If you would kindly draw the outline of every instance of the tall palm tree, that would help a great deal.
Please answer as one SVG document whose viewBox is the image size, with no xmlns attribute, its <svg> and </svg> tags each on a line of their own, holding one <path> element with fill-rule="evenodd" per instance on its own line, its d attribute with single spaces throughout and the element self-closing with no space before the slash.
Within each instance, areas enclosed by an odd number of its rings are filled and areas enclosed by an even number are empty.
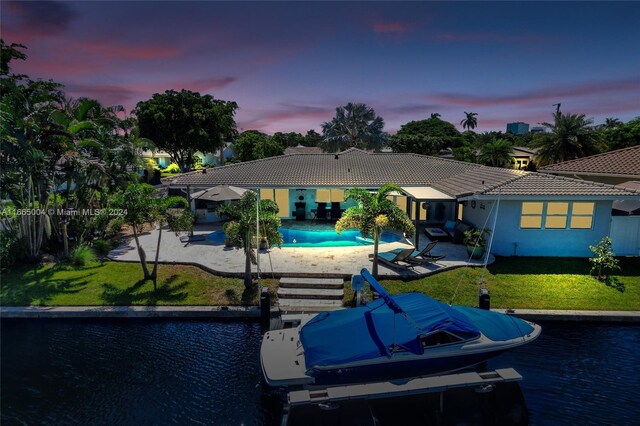
<svg viewBox="0 0 640 426">
<path fill-rule="evenodd" d="M 481 147 L 478 159 L 483 164 L 495 167 L 501 167 L 513 164 L 512 149 L 511 143 L 507 140 L 503 139 L 498 139 L 485 144 Z"/>
<path fill-rule="evenodd" d="M 344 149 L 354 147 L 362 149 L 370 149 L 379 150 L 384 144 L 386 140 L 386 133 L 383 133 L 384 121 L 381 117 L 377 116 L 374 110 L 366 105 L 361 103 L 349 103 L 345 106 L 336 108 L 336 116 L 330 121 L 322 124 L 323 136 L 322 147 L 324 151 L 334 152 L 340 149 Z"/>
<path fill-rule="evenodd" d="M 535 145 L 540 148 L 537 155 L 538 165 L 544 165 L 571 160 L 577 158 L 596 154 L 600 151 L 597 145 L 596 134 L 590 126 L 594 120 L 586 118 L 585 114 L 570 114 L 554 113 L 554 124 L 545 122 L 541 124 L 551 130 L 551 133 L 546 135 L 538 141 Z"/>
<path fill-rule="evenodd" d="M 465 128 L 468 130 L 476 129 L 477 125 L 477 120 L 476 115 L 477 117 L 478 113 L 470 112 L 466 112 L 465 110 L 464 114 L 466 115 L 465 119 L 461 120 L 460 124 Z"/>
<path fill-rule="evenodd" d="M 612 118 L 610 117 L 605 119 L 604 127 L 607 128 L 614 128 L 622 124 L 621 120 L 620 120 L 617 118 Z"/>
<path fill-rule="evenodd" d="M 257 246 L 256 227 L 256 211 L 257 193 L 247 190 L 237 204 L 223 205 L 218 210 L 219 215 L 230 219 L 223 227 L 229 241 L 234 247 L 243 249 L 245 257 L 244 285 L 248 289 L 252 287 L 251 264 L 256 264 L 256 254 L 254 250 Z M 278 207 L 272 200 L 261 200 L 259 204 L 259 213 L 258 226 L 260 230 L 260 237 L 266 238 L 269 244 L 281 247 L 282 243 L 282 235 L 278 230 L 282 223 L 278 215 Z"/>
<path fill-rule="evenodd" d="M 339 233 L 350 228 L 357 228 L 363 236 L 371 237 L 374 241 L 374 249 L 372 275 L 377 278 L 378 272 L 378 262 L 377 258 L 379 242 L 383 229 L 388 228 L 402 231 L 409 238 L 415 234 L 415 228 L 408 216 L 392 201 L 386 198 L 393 191 L 401 192 L 400 188 L 394 184 L 387 183 L 381 186 L 375 194 L 361 188 L 352 188 L 346 191 L 346 198 L 354 200 L 359 204 L 347 209 L 335 225 L 335 230 Z"/>
<path fill-rule="evenodd" d="M 439 113 L 432 113 L 430 116 L 431 119 L 439 119 L 441 116 L 441 114 Z"/>
</svg>

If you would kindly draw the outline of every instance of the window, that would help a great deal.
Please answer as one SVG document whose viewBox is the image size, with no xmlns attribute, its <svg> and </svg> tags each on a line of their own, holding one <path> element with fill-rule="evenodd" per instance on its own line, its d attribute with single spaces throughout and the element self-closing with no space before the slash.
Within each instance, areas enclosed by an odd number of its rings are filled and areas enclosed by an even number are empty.
<svg viewBox="0 0 640 426">
<path fill-rule="evenodd" d="M 439 331 L 428 335 L 421 338 L 421 342 L 423 347 L 424 348 L 455 343 L 459 342 L 463 339 L 458 338 L 458 337 L 444 331 Z"/>
<path fill-rule="evenodd" d="M 591 202 L 523 202 L 520 223 L 521 229 L 568 229 L 590 229 L 592 226 L 595 203 Z"/>
<path fill-rule="evenodd" d="M 276 189 L 270 188 L 260 188 L 260 200 L 270 200 L 274 201 L 277 205 L 279 210 L 278 215 L 280 217 L 289 217 L 289 189 L 284 189 L 280 188 Z"/>
<path fill-rule="evenodd" d="M 543 204 L 545 203 L 539 202 L 522 202 L 522 212 L 520 224 L 520 227 L 526 229 L 537 229 L 541 228 L 542 222 Z"/>
<path fill-rule="evenodd" d="M 315 201 L 318 203 L 343 202 L 345 198 L 343 189 L 316 189 L 316 196 Z"/>
<path fill-rule="evenodd" d="M 593 202 L 577 202 L 573 204 L 570 226 L 571 229 L 591 229 L 594 210 L 595 206 Z"/>
</svg>

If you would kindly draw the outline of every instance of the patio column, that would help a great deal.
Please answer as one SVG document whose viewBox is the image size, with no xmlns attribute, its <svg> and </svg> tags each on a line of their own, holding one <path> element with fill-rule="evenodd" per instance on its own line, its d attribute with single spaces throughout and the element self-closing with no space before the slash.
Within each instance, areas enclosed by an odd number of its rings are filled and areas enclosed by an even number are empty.
<svg viewBox="0 0 640 426">
<path fill-rule="evenodd" d="M 414 225 L 416 229 L 414 241 L 414 245 L 417 250 L 419 246 L 419 227 L 420 213 L 420 209 L 419 200 L 415 200 L 415 225 Z"/>
</svg>

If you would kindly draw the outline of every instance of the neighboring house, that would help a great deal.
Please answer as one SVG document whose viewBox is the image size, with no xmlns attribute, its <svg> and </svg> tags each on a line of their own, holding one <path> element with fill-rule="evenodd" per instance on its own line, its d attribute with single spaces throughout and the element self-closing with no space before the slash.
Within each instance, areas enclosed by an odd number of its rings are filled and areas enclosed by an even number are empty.
<svg viewBox="0 0 640 426">
<path fill-rule="evenodd" d="M 636 181 L 640 181 L 640 145 L 621 149 L 604 153 L 549 165 L 538 170 L 539 172 L 562 176 L 569 176 L 574 178 L 614 185 L 629 190 L 640 191 L 640 187 Z M 637 255 L 640 238 L 640 196 L 634 200 L 622 199 L 614 201 L 613 205 L 610 235 L 612 239 L 614 252 L 618 255 Z"/>
<path fill-rule="evenodd" d="M 413 219 L 417 226 L 436 225 L 457 218 L 479 227 L 497 228 L 493 231 L 492 253 L 505 256 L 591 256 L 588 247 L 610 233 L 612 202 L 619 199 L 637 199 L 640 195 L 637 191 L 568 178 L 487 166 L 415 154 L 369 153 L 355 148 L 336 154 L 297 154 L 280 156 L 183 174 L 168 184 L 172 194 L 184 194 L 222 184 L 257 190 L 261 198 L 274 200 L 280 208 L 279 216 L 285 219 L 312 220 L 321 202 L 342 210 L 354 204 L 344 200 L 345 189 L 358 187 L 375 190 L 385 183 L 396 183 L 403 191 L 390 198 Z M 418 231 L 416 239 L 424 238 Z"/>
<path fill-rule="evenodd" d="M 537 148 L 533 148 L 514 146 L 512 149 L 512 156 L 514 160 L 514 168 L 520 170 L 524 170 L 530 162 L 533 162 L 538 150 Z"/>
<path fill-rule="evenodd" d="M 640 144 L 632 147 L 620 149 L 604 153 L 549 165 L 538 169 L 539 172 L 571 177 L 615 185 L 628 181 L 636 180 L 640 180 Z"/>
<path fill-rule="evenodd" d="M 300 144 L 294 147 L 287 147 L 284 152 L 285 155 L 296 154 L 322 154 L 323 152 L 321 148 L 319 147 L 307 147 Z"/>
<path fill-rule="evenodd" d="M 148 150 L 144 150 L 141 157 L 153 159 L 157 163 L 159 167 L 164 169 L 172 163 L 170 156 L 167 152 L 160 150 L 154 151 Z M 218 150 L 214 153 L 210 153 L 204 154 L 198 151 L 195 155 L 200 158 L 203 165 L 215 166 L 220 164 L 220 150 Z M 223 152 L 224 160 L 231 160 L 234 156 L 233 145 L 231 142 L 227 142 Z"/>
</svg>

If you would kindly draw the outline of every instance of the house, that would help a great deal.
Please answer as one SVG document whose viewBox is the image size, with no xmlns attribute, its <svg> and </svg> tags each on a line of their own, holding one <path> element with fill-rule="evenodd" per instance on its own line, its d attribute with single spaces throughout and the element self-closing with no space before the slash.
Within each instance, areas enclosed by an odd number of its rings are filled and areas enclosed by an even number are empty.
<svg viewBox="0 0 640 426">
<path fill-rule="evenodd" d="M 604 153 L 553 164 L 540 168 L 539 172 L 562 176 L 568 176 L 581 179 L 616 185 L 629 181 L 640 180 L 640 145 L 630 147 L 616 150 Z"/>
<path fill-rule="evenodd" d="M 638 199 L 640 192 L 598 183 L 545 174 L 493 167 L 416 154 L 386 153 L 370 153 L 353 148 L 337 154 L 294 154 L 274 157 L 183 174 L 169 184 L 170 193 L 186 195 L 214 186 L 224 184 L 257 190 L 261 198 L 274 200 L 280 209 L 279 216 L 284 219 L 314 220 L 320 206 L 345 209 L 354 204 L 353 200 L 345 200 L 345 190 L 352 187 L 375 190 L 385 183 L 396 183 L 403 191 L 389 197 L 414 220 L 417 228 L 444 224 L 447 220 L 459 219 L 480 228 L 485 227 L 493 229 L 492 253 L 505 256 L 591 256 L 588 247 L 610 233 L 612 202 L 621 199 Z M 416 235 L 416 245 L 425 236 Z"/>
<path fill-rule="evenodd" d="M 169 166 L 172 162 L 170 154 L 162 150 L 143 150 L 141 155 L 145 159 L 153 159 L 159 167 L 164 169 Z M 218 165 L 220 158 L 220 150 L 218 150 L 214 153 L 203 154 L 200 151 L 196 152 L 196 156 L 201 159 L 201 164 L 211 166 Z M 227 142 L 223 151 L 224 160 L 232 159 L 234 155 L 233 146 L 232 142 Z"/>
<path fill-rule="evenodd" d="M 538 150 L 537 148 L 533 148 L 514 146 L 512 149 L 512 155 L 514 162 L 514 168 L 520 170 L 524 170 L 530 162 L 533 162 Z"/>
<path fill-rule="evenodd" d="M 558 176 L 568 176 L 579 179 L 609 184 L 632 191 L 640 191 L 640 185 L 635 181 L 640 181 L 640 145 L 549 165 L 537 171 Z M 612 239 L 614 252 L 618 255 L 637 255 L 640 238 L 640 197 L 633 200 L 625 199 L 616 200 L 612 205 L 612 214 L 610 235 Z"/>
</svg>

